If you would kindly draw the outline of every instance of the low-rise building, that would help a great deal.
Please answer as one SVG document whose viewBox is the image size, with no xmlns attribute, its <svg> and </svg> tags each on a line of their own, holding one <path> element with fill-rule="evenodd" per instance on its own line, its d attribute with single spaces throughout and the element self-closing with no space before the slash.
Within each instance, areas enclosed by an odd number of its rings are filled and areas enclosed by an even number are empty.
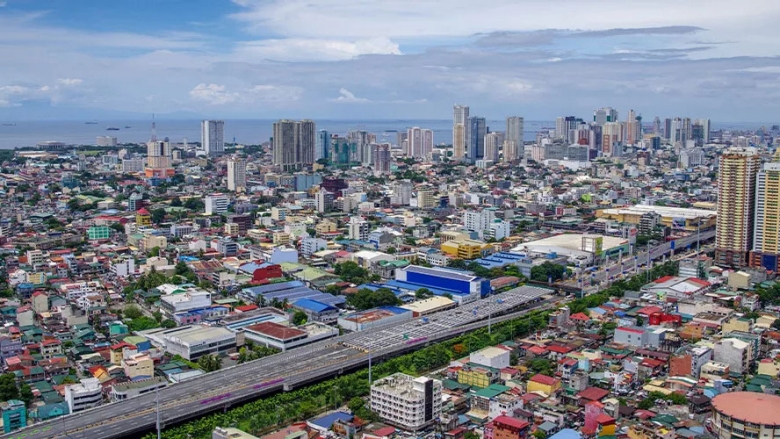
<svg viewBox="0 0 780 439">
<path fill-rule="evenodd" d="M 416 378 L 399 372 L 388 377 L 378 380 L 371 385 L 371 409 L 378 414 L 383 421 L 409 431 L 417 431 L 431 425 L 440 417 L 442 408 L 442 400 L 441 395 L 442 385 L 440 381 L 425 377 Z"/>
<path fill-rule="evenodd" d="M 79 384 L 65 385 L 65 400 L 69 406 L 70 413 L 74 413 L 92 408 L 100 405 L 103 399 L 102 391 L 103 389 L 100 382 L 97 378 L 83 378 Z"/>
</svg>

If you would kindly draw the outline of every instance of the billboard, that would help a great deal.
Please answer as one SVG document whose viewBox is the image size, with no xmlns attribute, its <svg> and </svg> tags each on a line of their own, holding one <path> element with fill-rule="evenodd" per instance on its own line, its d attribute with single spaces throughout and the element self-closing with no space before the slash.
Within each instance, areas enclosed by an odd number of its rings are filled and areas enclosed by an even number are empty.
<svg viewBox="0 0 780 439">
<path fill-rule="evenodd" d="M 674 217 L 672 220 L 672 229 L 685 229 L 686 227 L 686 219 L 683 217 Z"/>
</svg>

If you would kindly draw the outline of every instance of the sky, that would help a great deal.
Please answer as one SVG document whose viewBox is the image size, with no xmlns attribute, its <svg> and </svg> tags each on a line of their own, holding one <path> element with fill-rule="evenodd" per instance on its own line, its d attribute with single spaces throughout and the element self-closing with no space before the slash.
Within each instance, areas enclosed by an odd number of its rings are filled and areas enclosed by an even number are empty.
<svg viewBox="0 0 780 439">
<path fill-rule="evenodd" d="M 472 114 L 495 119 L 517 114 L 531 120 L 550 120 L 562 115 L 590 116 L 595 108 L 612 106 L 624 116 L 632 108 L 645 118 L 685 116 L 732 122 L 780 122 L 780 4 L 775 0 L 596 0 L 146 0 L 124 1 L 88 0 L 0 0 L 0 120 L 142 117 L 155 113 L 163 117 L 363 119 L 450 119 L 453 104 L 470 105 Z"/>
</svg>

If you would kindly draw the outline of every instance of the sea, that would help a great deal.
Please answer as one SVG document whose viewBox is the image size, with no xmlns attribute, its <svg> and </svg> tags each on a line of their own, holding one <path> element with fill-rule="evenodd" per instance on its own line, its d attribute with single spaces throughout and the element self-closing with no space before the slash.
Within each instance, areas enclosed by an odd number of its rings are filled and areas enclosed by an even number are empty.
<svg viewBox="0 0 780 439">
<path fill-rule="evenodd" d="M 0 149 L 12 149 L 22 147 L 35 147 L 38 143 L 48 141 L 57 141 L 72 145 L 94 145 L 98 136 L 116 136 L 119 143 L 139 143 L 148 141 L 151 136 L 151 120 L 122 120 L 72 121 L 3 121 L 0 125 Z M 435 143 L 451 144 L 452 140 L 452 120 L 416 120 L 390 119 L 356 121 L 340 120 L 316 120 L 316 129 L 335 134 L 343 135 L 352 130 L 363 130 L 376 134 L 379 142 L 396 143 L 397 133 L 414 126 L 433 130 Z M 275 120 L 260 120 L 239 119 L 225 121 L 224 138 L 226 142 L 244 144 L 259 144 L 269 141 L 272 135 L 272 126 Z M 155 122 L 158 139 L 168 138 L 172 142 L 200 142 L 200 120 L 171 120 L 157 119 Z M 524 137 L 526 141 L 534 140 L 538 132 L 554 129 L 555 121 L 535 121 L 525 120 L 524 125 Z M 718 123 L 712 122 L 712 129 L 751 130 L 768 125 L 760 123 Z M 505 120 L 487 120 L 486 125 L 494 131 L 505 131 Z M 117 130 L 107 130 L 108 127 L 120 128 Z"/>
<path fill-rule="evenodd" d="M 46 141 L 57 141 L 72 145 L 94 145 L 98 136 L 116 136 L 118 143 L 139 143 L 148 141 L 151 136 L 151 120 L 108 120 L 106 121 L 30 121 L 4 122 L 0 127 L 0 149 L 12 149 L 20 147 L 35 147 L 38 143 Z M 335 120 L 316 120 L 316 129 L 335 134 L 343 135 L 352 130 L 363 130 L 376 134 L 379 142 L 396 143 L 397 132 L 413 127 L 419 127 L 433 130 L 435 143 L 452 143 L 452 120 L 406 120 L 396 119 L 394 120 L 371 120 L 357 121 Z M 259 144 L 269 141 L 272 135 L 272 127 L 275 120 L 242 120 L 225 120 L 224 135 L 225 142 L 243 144 Z M 172 142 L 200 142 L 200 120 L 162 120 L 155 120 L 157 139 L 167 138 Z M 544 128 L 554 127 L 555 122 L 533 121 L 524 121 L 524 140 L 535 140 L 536 133 Z M 496 131 L 505 131 L 506 121 L 486 121 L 487 126 Z M 107 130 L 108 126 L 118 128 L 120 130 Z"/>
</svg>

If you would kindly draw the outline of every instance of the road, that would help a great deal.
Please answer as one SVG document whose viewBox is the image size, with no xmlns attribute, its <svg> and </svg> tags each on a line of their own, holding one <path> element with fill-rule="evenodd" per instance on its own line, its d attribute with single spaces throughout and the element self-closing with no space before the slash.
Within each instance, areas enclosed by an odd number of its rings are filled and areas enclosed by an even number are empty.
<svg viewBox="0 0 780 439">
<path fill-rule="evenodd" d="M 543 298 L 552 292 L 543 288 L 524 286 L 452 309 L 390 327 L 381 327 L 322 341 L 250 362 L 207 374 L 192 380 L 171 385 L 159 391 L 159 395 L 153 393 L 99 407 L 35 425 L 1 436 L 8 439 L 81 438 L 97 439 L 135 436 L 154 427 L 157 419 L 156 403 L 158 395 L 161 425 L 181 422 L 280 390 L 290 390 L 307 383 L 338 374 L 367 363 L 369 355 L 376 359 L 395 355 L 493 323 L 517 317 L 534 309 L 551 307 L 558 297 Z"/>
<path fill-rule="evenodd" d="M 588 287 L 591 283 L 598 284 L 615 280 L 622 275 L 634 272 L 640 272 L 644 269 L 648 269 L 648 252 L 650 253 L 649 258 L 651 262 L 672 253 L 671 243 L 667 242 L 651 248 L 638 251 L 635 255 L 628 255 L 619 260 L 611 260 L 604 266 L 590 272 L 586 271 L 578 278 L 573 278 L 563 283 L 572 287 Z M 697 235 L 693 235 L 677 239 L 675 243 L 675 251 L 679 252 L 687 249 L 688 245 L 695 248 L 670 257 L 674 260 L 679 260 L 694 255 Z M 702 242 L 715 237 L 715 231 L 702 231 L 699 238 Z M 712 246 L 701 246 L 701 252 L 711 250 Z"/>
</svg>

